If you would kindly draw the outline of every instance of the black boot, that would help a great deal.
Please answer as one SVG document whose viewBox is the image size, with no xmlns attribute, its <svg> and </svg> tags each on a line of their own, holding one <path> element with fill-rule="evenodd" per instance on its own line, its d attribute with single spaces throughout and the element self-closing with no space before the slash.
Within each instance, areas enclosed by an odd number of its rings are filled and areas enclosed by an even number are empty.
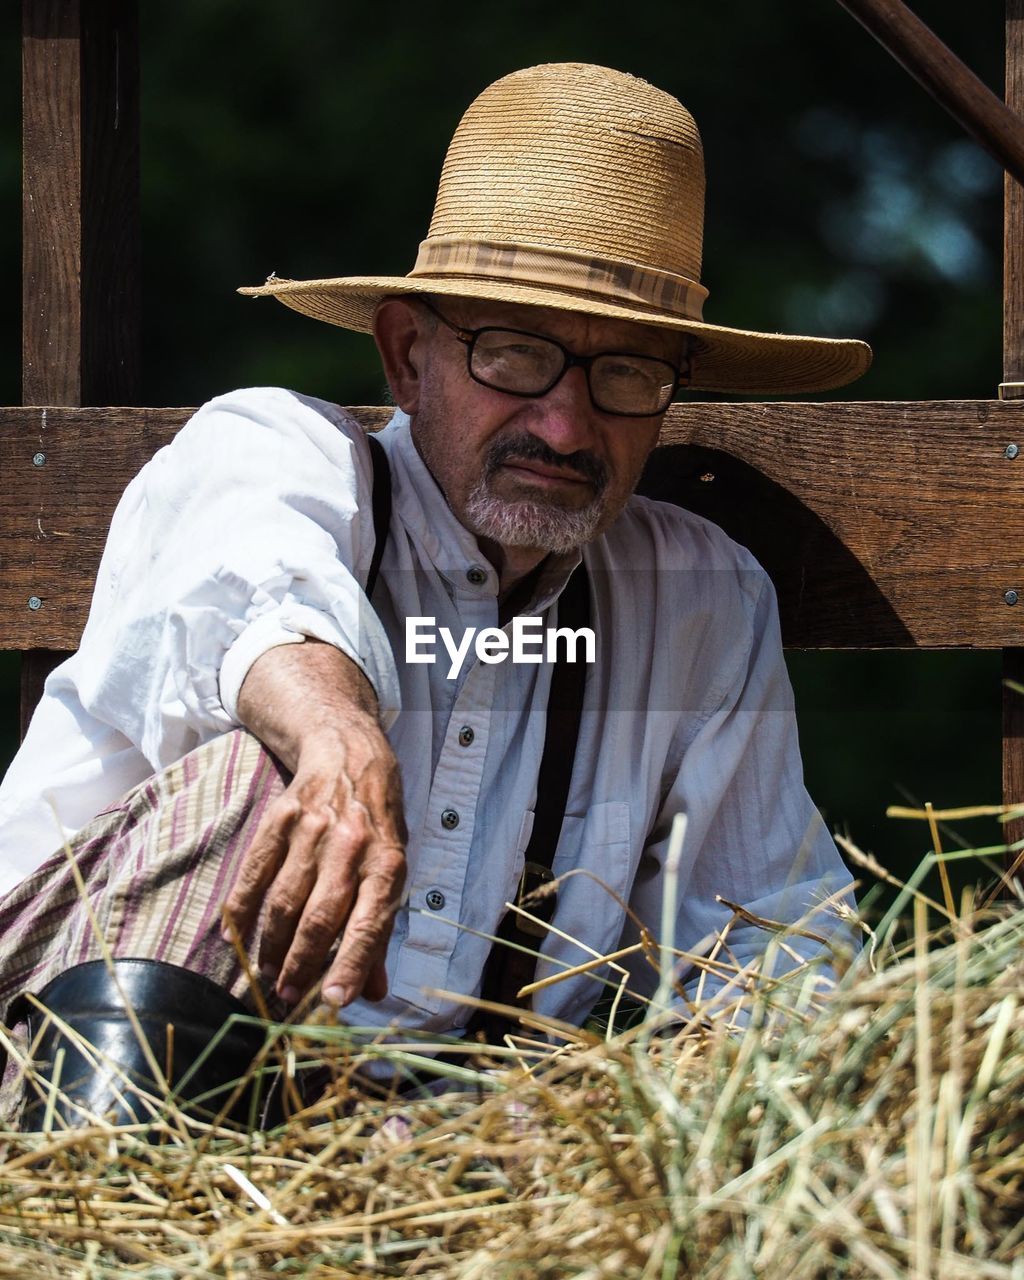
<svg viewBox="0 0 1024 1280">
<path fill-rule="evenodd" d="M 55 1112 L 71 1127 L 87 1124 L 89 1113 L 123 1125 L 149 1121 L 154 1113 L 125 1080 L 162 1100 L 163 1094 L 126 1010 L 127 1002 L 144 1034 L 159 1070 L 166 1075 L 176 1108 L 207 1121 L 219 1115 L 265 1042 L 260 1026 L 228 1021 L 232 1014 L 251 1016 L 239 999 L 205 977 L 178 966 L 146 959 L 116 959 L 109 965 L 102 959 L 75 966 L 50 982 L 35 998 L 96 1051 L 91 1057 L 41 1009 L 21 996 L 8 1012 L 8 1023 L 26 1020 L 38 1083 L 28 1083 L 21 1129 L 41 1128 L 48 1103 L 44 1082 L 56 1084 Z M 241 1126 L 271 1127 L 284 1121 L 279 1088 L 270 1088 L 275 1073 L 256 1073 L 232 1104 L 225 1118 Z"/>
</svg>

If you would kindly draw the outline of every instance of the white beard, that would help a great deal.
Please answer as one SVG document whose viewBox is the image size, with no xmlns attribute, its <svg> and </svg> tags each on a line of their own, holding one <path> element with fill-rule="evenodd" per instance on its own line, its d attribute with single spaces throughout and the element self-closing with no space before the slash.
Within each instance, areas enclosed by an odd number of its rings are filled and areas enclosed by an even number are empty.
<svg viewBox="0 0 1024 1280">
<path fill-rule="evenodd" d="M 579 510 L 566 510 L 554 505 L 528 500 L 507 500 L 491 494 L 486 480 L 481 479 L 469 495 L 465 509 L 464 522 L 471 532 L 504 546 L 537 548 L 558 554 L 568 553 L 592 540 L 601 525 L 604 504 L 599 496 Z"/>
</svg>

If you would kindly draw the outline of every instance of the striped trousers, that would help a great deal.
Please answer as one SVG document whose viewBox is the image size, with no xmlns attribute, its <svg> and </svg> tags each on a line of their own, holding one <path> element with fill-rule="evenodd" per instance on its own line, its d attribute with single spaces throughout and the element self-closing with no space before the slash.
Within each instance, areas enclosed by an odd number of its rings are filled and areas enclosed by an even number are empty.
<svg viewBox="0 0 1024 1280">
<path fill-rule="evenodd" d="M 286 787 L 287 774 L 253 736 L 237 729 L 202 746 L 129 792 L 119 803 L 99 815 L 75 836 L 69 848 L 59 851 L 0 900 L 0 1013 L 21 992 L 37 992 L 53 978 L 72 966 L 103 957 L 142 957 L 173 963 L 203 974 L 251 1005 L 249 982 L 233 946 L 221 939 L 221 909 L 265 809 Z M 258 945 L 259 924 L 253 937 L 245 940 L 250 957 Z M 283 1006 L 270 1000 L 274 1013 L 283 1013 Z"/>
</svg>

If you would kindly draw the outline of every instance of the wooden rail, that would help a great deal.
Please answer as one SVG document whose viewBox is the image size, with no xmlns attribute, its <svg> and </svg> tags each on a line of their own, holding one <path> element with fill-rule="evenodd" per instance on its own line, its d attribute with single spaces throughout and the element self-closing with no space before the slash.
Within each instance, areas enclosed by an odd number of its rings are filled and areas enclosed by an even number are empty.
<svg viewBox="0 0 1024 1280">
<path fill-rule="evenodd" d="M 673 407 L 641 490 L 705 514 L 754 551 L 778 587 L 785 643 L 795 648 L 934 647 L 1005 647 L 1024 643 L 1024 487 L 1024 402 L 698 404 Z M 143 461 L 170 440 L 191 411 L 178 408 L 50 408 L 0 409 L 0 632 L 11 647 L 72 650 L 78 643 L 108 522 L 121 492 Z M 358 407 L 353 411 L 370 430 L 383 425 L 391 410 Z"/>
</svg>

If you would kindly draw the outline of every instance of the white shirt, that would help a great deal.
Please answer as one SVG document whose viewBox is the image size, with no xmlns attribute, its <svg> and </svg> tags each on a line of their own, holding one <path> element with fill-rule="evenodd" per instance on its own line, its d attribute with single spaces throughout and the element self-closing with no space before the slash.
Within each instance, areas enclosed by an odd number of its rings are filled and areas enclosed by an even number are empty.
<svg viewBox="0 0 1024 1280">
<path fill-rule="evenodd" d="M 551 665 L 480 662 L 470 654 L 456 679 L 443 653 L 435 664 L 406 663 L 404 618 L 431 617 L 460 637 L 465 627 L 497 626 L 497 577 L 472 536 L 457 522 L 412 442 L 407 418 L 399 412 L 380 436 L 392 470 L 394 508 L 373 609 L 362 592 L 374 545 L 369 454 L 363 431 L 340 408 L 275 387 L 232 392 L 205 405 L 129 485 L 115 514 L 80 650 L 52 674 L 21 749 L 0 788 L 0 891 L 6 891 L 98 812 L 154 771 L 237 724 L 237 693 L 252 662 L 269 648 L 313 636 L 336 645 L 358 663 L 377 691 L 385 728 L 400 763 L 409 831 L 407 888 L 388 952 L 389 995 L 382 1003 L 356 1002 L 345 1014 L 356 1025 L 399 1023 L 433 1032 L 463 1025 L 470 1012 L 437 992 L 477 989 L 492 933 L 516 887 L 531 829 Z M 581 869 L 560 888 L 554 935 L 543 944 L 555 971 L 617 949 L 625 931 L 622 898 L 658 937 L 669 830 L 675 813 L 689 821 L 677 888 L 676 946 L 692 950 L 732 916 L 716 894 L 770 919 L 793 920 L 850 879 L 804 787 L 772 585 L 752 556 L 709 522 L 675 507 L 633 496 L 609 532 L 586 547 L 598 660 L 589 670 L 576 760 L 554 872 Z M 537 1011 L 578 1023 L 603 990 L 593 977 L 579 976 L 537 993 Z M 528 613 L 553 624 L 556 599 L 579 556 L 549 557 Z M 741 922 L 728 934 L 732 958 L 743 964 L 765 950 L 767 934 Z M 645 960 L 625 959 L 633 988 L 649 994 L 656 978 Z"/>
</svg>

